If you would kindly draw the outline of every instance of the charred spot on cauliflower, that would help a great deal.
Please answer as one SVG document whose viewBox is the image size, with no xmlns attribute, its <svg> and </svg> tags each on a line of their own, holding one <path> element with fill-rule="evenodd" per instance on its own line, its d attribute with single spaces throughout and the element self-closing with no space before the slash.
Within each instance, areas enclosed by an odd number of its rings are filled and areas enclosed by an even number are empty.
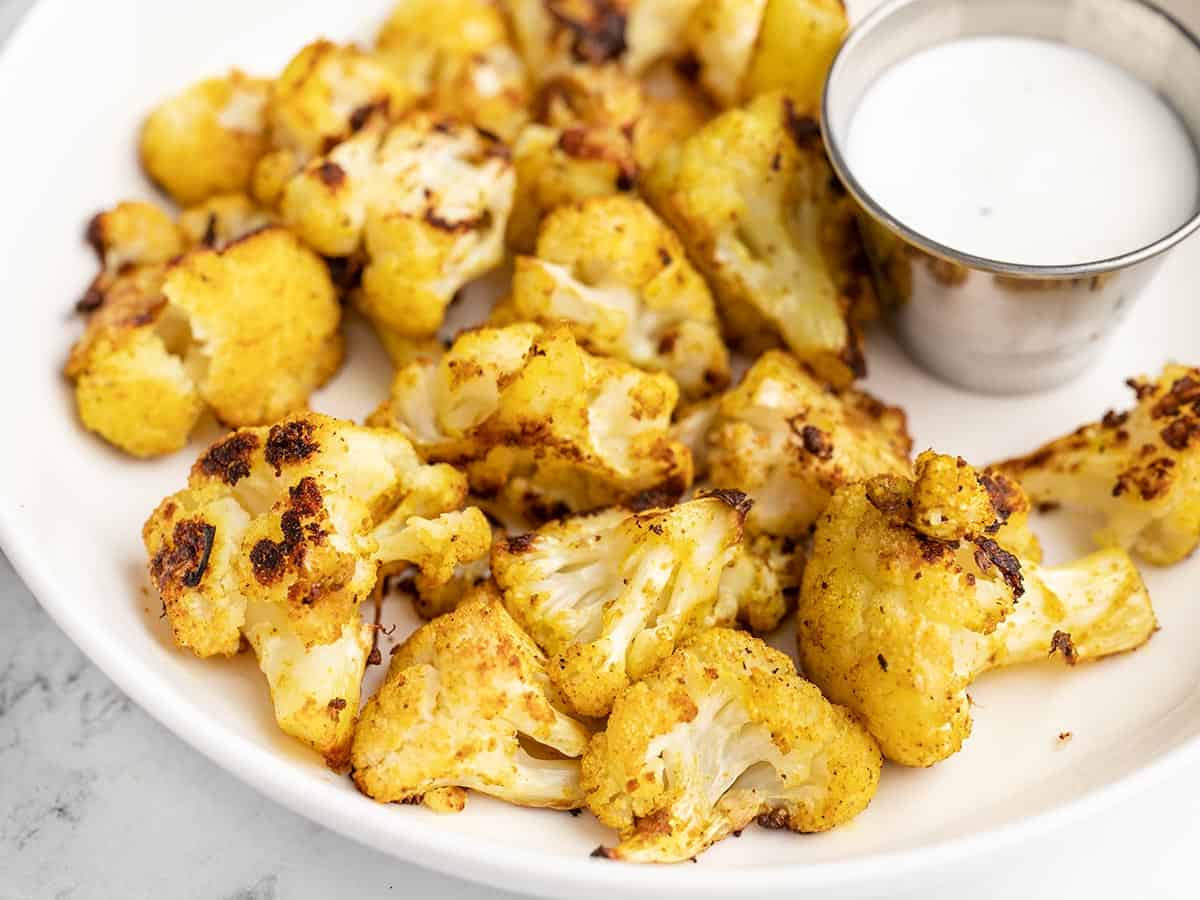
<svg viewBox="0 0 1200 900">
<path fill-rule="evenodd" d="M 905 475 L 911 471 L 909 456 L 911 444 L 903 411 L 883 404 L 867 393 L 850 388 L 832 389 L 788 354 L 770 350 L 756 361 L 739 385 L 721 396 L 704 438 L 710 477 L 713 483 L 738 485 L 756 499 L 747 524 L 755 532 L 803 538 L 838 488 L 849 483 L 881 474 Z"/>
<path fill-rule="evenodd" d="M 915 480 L 892 474 L 840 487 L 819 520 L 802 584 L 797 618 L 800 659 L 805 674 L 832 700 L 859 713 L 889 759 L 910 766 L 929 766 L 957 752 L 972 729 L 967 687 L 982 672 L 992 667 L 1045 658 L 1054 646 L 1056 632 L 1071 633 L 1079 659 L 1091 659 L 1139 647 L 1157 627 L 1148 593 L 1134 565 L 1122 550 L 1104 551 L 1060 567 L 1046 568 L 1015 551 L 1020 544 L 1035 545 L 1021 519 L 1012 515 L 1011 499 L 1020 489 L 1010 481 L 996 494 L 1009 502 L 993 503 L 985 479 L 1004 480 L 998 472 L 980 473 L 955 458 L 925 453 L 917 460 Z"/>
<path fill-rule="evenodd" d="M 877 744 L 851 713 L 824 700 L 817 688 L 798 677 L 790 658 L 745 633 L 721 628 L 706 631 L 674 652 L 662 666 L 618 696 L 605 730 L 593 738 L 583 759 L 583 780 L 589 809 L 620 834 L 618 846 L 602 851 L 610 858 L 640 862 L 678 862 L 691 859 L 708 847 L 757 820 L 768 827 L 803 832 L 822 832 L 851 820 L 867 806 L 876 791 L 882 762 Z"/>
<path fill-rule="evenodd" d="M 678 233 L 693 260 L 712 284 L 728 334 L 750 348 L 778 339 L 822 377 L 840 388 L 865 372 L 856 326 L 851 320 L 844 271 L 846 235 L 838 230 L 854 225 L 841 214 L 840 191 L 821 146 L 816 122 L 803 116 L 789 98 L 772 92 L 717 117 L 689 138 L 663 154 L 640 183 L 651 204 Z"/>
<path fill-rule="evenodd" d="M 677 237 L 640 201 L 628 196 L 610 196 L 559 208 L 542 223 L 535 257 L 517 257 L 510 303 L 513 318 L 549 325 L 565 321 L 577 340 L 591 352 L 625 360 L 648 370 L 669 372 L 687 397 L 707 395 L 727 385 L 729 378 L 729 357 L 720 335 L 712 298 L 704 281 L 689 263 Z"/>
<path fill-rule="evenodd" d="M 283 219 L 306 242 L 328 257 L 348 257 L 362 250 L 367 255 L 358 302 L 379 330 L 412 339 L 433 336 L 441 325 L 446 307 L 460 287 L 499 264 L 503 256 L 503 237 L 512 203 L 515 178 L 504 145 L 474 128 L 419 111 L 390 126 L 376 121 L 313 162 L 287 184 L 281 205 Z"/>
<path fill-rule="evenodd" d="M 389 400 L 372 416 L 372 423 L 396 428 L 411 439 L 426 459 L 455 463 L 465 470 L 476 495 L 540 521 L 561 511 L 583 511 L 626 501 L 655 488 L 676 498 L 691 484 L 691 460 L 686 448 L 670 437 L 670 416 L 679 392 L 668 375 L 646 373 L 622 361 L 592 356 L 580 347 L 565 328 L 544 329 L 529 323 L 497 328 L 482 328 L 462 333 L 443 357 L 415 362 L 397 372 Z"/>
<path fill-rule="evenodd" d="M 1200 542 L 1200 369 L 1171 363 L 1156 379 L 1136 378 L 1129 381 L 1138 398 L 1135 408 L 1124 412 L 1110 411 L 1102 420 L 1049 443 L 1028 456 L 998 464 L 1001 469 L 1020 481 L 1035 503 L 1053 503 L 1100 513 L 1105 525 L 1094 537 L 1099 545 L 1125 548 L 1155 565 L 1169 565 L 1188 557 Z"/>
<path fill-rule="evenodd" d="M 570 810 L 582 804 L 578 759 L 586 748 L 590 730 L 569 715 L 548 674 L 546 658 L 494 598 L 477 598 L 417 629 L 393 655 L 385 683 L 365 706 L 355 734 L 351 754 L 354 782 L 363 793 L 381 802 L 422 803 L 439 812 L 460 811 L 466 803 L 466 788 L 520 805 Z"/>
<path fill-rule="evenodd" d="M 497 542 L 492 551 L 492 572 L 509 611 L 552 658 L 551 675 L 571 705 L 581 715 L 599 717 L 607 714 L 616 696 L 633 680 L 637 680 L 670 654 L 681 640 L 704 629 L 732 622 L 737 612 L 737 599 L 720 591 L 721 573 L 738 552 L 748 500 L 736 492 L 717 492 L 673 507 L 635 513 L 619 508 L 551 523 L 531 534 Z"/>
<path fill-rule="evenodd" d="M 490 527 L 478 509 L 459 511 L 468 491 L 464 477 L 449 466 L 422 464 L 407 439 L 387 430 L 371 429 L 309 413 L 266 427 L 242 429 L 213 444 L 193 465 L 187 488 L 166 498 L 146 522 L 143 533 L 151 580 L 160 594 L 176 643 L 202 656 L 236 654 L 243 637 L 251 644 L 267 677 L 280 729 L 322 752 L 332 765 L 344 764 L 358 704 L 361 678 L 371 643 L 371 627 L 360 620 L 357 607 L 373 591 L 380 567 L 414 566 L 431 585 L 444 582 L 473 554 L 484 557 L 490 544 Z"/>
<path fill-rule="evenodd" d="M 142 128 L 139 147 L 142 164 L 149 176 L 180 205 L 193 205 L 218 194 L 242 192 L 248 189 L 254 166 L 269 147 L 265 109 L 270 89 L 269 82 L 249 77 L 234 69 L 228 76 L 201 81 L 157 107 L 147 118 Z"/>
</svg>

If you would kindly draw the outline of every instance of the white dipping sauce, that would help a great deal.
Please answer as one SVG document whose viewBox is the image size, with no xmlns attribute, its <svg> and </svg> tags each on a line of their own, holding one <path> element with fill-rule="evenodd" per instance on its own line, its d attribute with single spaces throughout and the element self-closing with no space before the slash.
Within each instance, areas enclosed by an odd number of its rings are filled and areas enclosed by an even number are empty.
<svg viewBox="0 0 1200 900">
<path fill-rule="evenodd" d="M 1200 203 L 1200 162 L 1189 134 L 1172 109 L 1150 88 L 1115 65 L 1088 52 L 1049 41 L 1023 37 L 991 36 L 958 40 L 920 52 L 888 69 L 866 92 L 851 120 L 846 145 L 847 163 L 865 190 L 887 211 L 918 233 L 959 251 L 999 261 L 1035 265 L 1065 265 L 1100 260 L 1132 252 L 1163 237 L 1191 218 Z"/>
</svg>

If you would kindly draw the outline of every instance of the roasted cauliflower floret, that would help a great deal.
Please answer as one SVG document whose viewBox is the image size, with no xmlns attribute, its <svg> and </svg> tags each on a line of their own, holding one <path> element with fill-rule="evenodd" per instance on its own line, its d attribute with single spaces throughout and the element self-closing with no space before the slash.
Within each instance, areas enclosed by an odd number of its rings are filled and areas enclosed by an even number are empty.
<svg viewBox="0 0 1200 900">
<path fill-rule="evenodd" d="M 748 98 L 769 91 L 781 90 L 804 108 L 815 110 L 819 108 L 827 74 L 848 30 L 848 21 L 843 0 L 768 0 L 742 87 L 742 96 Z"/>
<path fill-rule="evenodd" d="M 698 66 L 698 81 L 722 107 L 734 106 L 743 99 L 743 85 L 753 57 L 768 0 L 707 0 L 699 5 L 687 23 L 686 42 Z"/>
<path fill-rule="evenodd" d="M 706 284 L 690 264 L 677 238 L 642 201 L 626 196 L 610 196 L 557 209 L 543 222 L 535 256 L 517 258 L 510 302 L 514 318 L 549 325 L 564 321 L 582 346 L 592 352 L 625 360 L 646 369 L 669 372 L 686 396 L 697 397 L 723 388 L 729 381 L 729 357 L 720 335 L 714 305 Z"/>
<path fill-rule="evenodd" d="M 518 48 L 532 77 L 539 82 L 555 76 L 575 64 L 601 64 L 620 60 L 629 48 L 626 37 L 627 18 L 630 8 L 638 0 L 504 0 L 503 5 L 511 24 Z"/>
<path fill-rule="evenodd" d="M 390 127 L 377 120 L 312 163 L 288 183 L 282 202 L 282 219 L 310 245 L 326 256 L 347 257 L 363 249 L 367 258 L 358 302 L 379 329 L 410 338 L 432 336 L 441 325 L 446 307 L 460 287 L 497 265 L 503 257 L 503 237 L 512 203 L 515 179 L 503 145 L 473 128 L 418 111 Z"/>
<path fill-rule="evenodd" d="M 375 110 L 380 110 L 395 115 L 401 114 L 415 102 L 418 96 L 379 59 L 352 45 L 339 45 L 323 40 L 308 44 L 292 58 L 274 83 L 267 111 L 274 148 L 292 153 L 297 164 L 303 164 L 353 134 Z"/>
<path fill-rule="evenodd" d="M 486 554 L 491 530 L 478 510 L 457 511 L 466 496 L 466 480 L 450 466 L 424 465 L 403 436 L 309 413 L 286 419 L 271 427 L 240 429 L 212 445 L 193 466 L 187 488 L 164 499 L 142 529 L 151 579 L 160 594 L 176 643 L 202 657 L 237 653 L 243 637 L 251 644 L 268 679 L 280 729 L 319 750 L 333 764 L 344 763 L 358 706 L 360 682 L 370 648 L 370 627 L 359 619 L 358 605 L 373 592 L 380 566 L 416 565 L 420 576 L 434 583 L 448 579 L 472 552 Z"/>
<path fill-rule="evenodd" d="M 713 628 L 674 652 L 660 668 L 619 695 L 604 731 L 593 738 L 583 759 L 583 782 L 589 807 L 601 821 L 619 831 L 619 845 L 602 851 L 609 858 L 641 862 L 678 862 L 690 859 L 721 839 L 757 820 L 762 826 L 802 832 L 822 832 L 851 820 L 867 806 L 876 791 L 882 762 L 878 745 L 853 715 L 825 700 L 816 688 L 798 676 L 789 657 L 743 632 Z"/>
<path fill-rule="evenodd" d="M 801 115 L 790 99 L 773 92 L 719 116 L 681 144 L 665 151 L 640 184 L 654 207 L 679 234 L 690 255 L 714 288 L 729 336 L 752 348 L 777 337 L 799 358 L 836 386 L 846 385 L 865 370 L 855 326 L 849 319 L 850 299 L 843 290 L 848 277 L 843 271 L 846 237 L 833 227 L 847 224 L 840 209 L 841 192 L 824 153 L 815 121 Z"/>
<path fill-rule="evenodd" d="M 567 511 L 587 511 L 614 503 L 633 502 L 649 492 L 676 499 L 691 483 L 691 459 L 685 447 L 670 437 L 670 415 L 677 398 L 677 387 L 666 374 L 649 374 L 618 360 L 596 357 L 582 350 L 564 327 L 545 330 L 531 323 L 498 328 L 483 328 L 462 333 L 441 360 L 420 360 L 398 371 L 389 400 L 372 416 L 372 424 L 394 427 L 409 437 L 426 459 L 456 463 L 468 474 L 474 494 L 541 522 Z"/>
<path fill-rule="evenodd" d="M 131 215 L 129 203 L 97 218 L 91 230 L 106 266 L 79 305 L 89 316 L 84 333 L 73 349 L 64 371 L 75 382 L 77 406 L 84 425 L 132 455 L 151 456 L 181 448 L 206 406 L 224 422 L 234 425 L 265 423 L 306 404 L 310 393 L 333 374 L 341 359 L 340 311 L 324 262 L 284 229 L 264 229 L 221 250 L 196 249 L 166 264 L 159 260 L 182 247 L 187 235 L 163 216 Z M 145 220 L 144 239 L 119 230 L 135 218 Z"/>
<path fill-rule="evenodd" d="M 254 166 L 269 146 L 265 110 L 270 88 L 269 82 L 247 76 L 235 70 L 225 77 L 203 80 L 160 105 L 147 117 L 141 132 L 139 148 L 142 164 L 150 178 L 158 184 L 180 205 L 193 205 L 217 194 L 248 190 Z"/>
<path fill-rule="evenodd" d="M 768 351 L 752 366 L 738 386 L 721 396 L 705 438 L 710 479 L 717 484 L 738 485 L 756 500 L 747 524 L 752 531 L 803 538 L 836 490 L 843 485 L 875 475 L 909 473 L 911 444 L 902 410 L 886 406 L 867 393 L 850 388 L 832 389 L 784 351 Z"/>
<path fill-rule="evenodd" d="M 516 194 L 506 238 L 508 245 L 518 253 L 533 253 L 538 233 L 543 217 L 556 207 L 591 198 L 632 190 L 636 182 L 637 166 L 629 138 L 618 130 L 605 126 L 580 125 L 563 128 L 532 124 L 521 131 L 513 147 L 513 164 L 516 175 Z"/>
<path fill-rule="evenodd" d="M 915 480 L 888 474 L 840 488 L 820 518 L 803 579 L 797 618 L 801 668 L 829 699 L 859 713 L 889 759 L 910 766 L 929 766 L 957 752 L 972 729 L 967 687 L 981 672 L 996 666 L 1044 658 L 1058 650 L 1072 663 L 1136 648 L 1147 641 L 1157 626 L 1150 598 L 1134 565 L 1122 550 L 1106 550 L 1062 567 L 1046 568 L 1013 552 L 1005 538 L 1023 530 L 1007 507 L 1020 489 L 998 472 L 977 473 L 960 460 L 924 453 L 917 463 Z"/>
<path fill-rule="evenodd" d="M 1155 380 L 1144 377 L 1129 381 L 1137 396 L 1137 406 L 1125 412 L 1109 411 L 1099 423 L 1087 425 L 1068 436 L 1052 441 L 1028 456 L 1000 464 L 1001 469 L 1019 480 L 1034 501 L 1093 511 L 1103 516 L 1104 526 L 1094 537 L 1100 546 L 1126 548 L 1155 565 L 1170 565 L 1189 556 L 1200 542 L 1200 369 L 1171 363 Z"/>
<path fill-rule="evenodd" d="M 365 707 L 355 733 L 351 755 L 354 782 L 362 792 L 381 802 L 422 802 L 440 812 L 460 811 L 466 803 L 466 789 L 473 789 L 519 805 L 572 810 L 582 804 L 578 759 L 586 748 L 590 730 L 569 715 L 547 673 L 547 660 L 495 599 L 478 598 L 419 628 L 393 655 L 385 683 Z"/>
<path fill-rule="evenodd" d="M 179 227 L 184 234 L 189 246 L 202 246 L 217 249 L 222 249 L 237 240 L 277 222 L 277 215 L 259 206 L 245 194 L 224 194 L 212 197 L 201 203 L 183 210 L 179 217 Z"/>
<path fill-rule="evenodd" d="M 535 532 L 498 541 L 492 551 L 492 575 L 503 594 L 506 607 L 551 658 L 551 675 L 573 708 L 583 716 L 604 717 L 621 690 L 666 658 L 685 637 L 713 626 L 732 623 L 737 611 L 736 600 L 718 590 L 722 571 L 738 552 L 748 502 L 743 494 L 720 491 L 677 506 L 636 513 L 620 508 L 550 523 Z"/>
<path fill-rule="evenodd" d="M 395 6 L 375 38 L 375 54 L 406 81 L 412 96 L 427 96 L 433 92 L 439 68 L 447 59 L 468 57 L 508 43 L 508 33 L 502 12 L 492 0 L 401 0 Z"/>
<path fill-rule="evenodd" d="M 86 234 L 87 240 L 96 252 L 101 264 L 101 276 L 97 289 L 104 290 L 104 277 L 113 278 L 133 267 L 168 263 L 186 248 L 186 236 L 163 209 L 155 204 L 137 201 L 125 201 L 110 209 L 97 214 L 89 222 Z"/>
<path fill-rule="evenodd" d="M 375 54 L 406 82 L 411 92 L 440 113 L 467 121 L 510 142 L 528 120 L 531 91 L 522 60 L 508 42 L 508 33 L 504 18 L 497 5 L 489 0 L 417 0 L 398 3 L 376 38 Z"/>
<path fill-rule="evenodd" d="M 737 600 L 737 621 L 755 634 L 765 634 L 774 631 L 795 606 L 804 569 L 805 554 L 801 545 L 792 539 L 759 534 L 746 536 L 739 551 L 721 575 L 720 590 L 723 595 Z"/>
</svg>

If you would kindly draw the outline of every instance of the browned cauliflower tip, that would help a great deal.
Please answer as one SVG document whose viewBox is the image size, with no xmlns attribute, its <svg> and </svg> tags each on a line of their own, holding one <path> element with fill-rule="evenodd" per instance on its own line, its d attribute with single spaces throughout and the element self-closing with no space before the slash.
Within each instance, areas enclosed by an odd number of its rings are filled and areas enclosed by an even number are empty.
<svg viewBox="0 0 1200 900">
<path fill-rule="evenodd" d="M 825 831 L 855 818 L 868 804 L 876 791 L 882 762 L 878 745 L 851 713 L 826 701 L 815 687 L 798 676 L 790 658 L 743 632 L 712 628 L 677 650 L 662 666 L 618 696 L 605 730 L 592 739 L 583 760 L 583 783 L 588 806 L 602 822 L 618 830 L 620 842 L 601 851 L 610 858 L 640 862 L 678 862 L 692 858 L 721 839 L 757 821 L 765 827 L 804 832 Z"/>
<path fill-rule="evenodd" d="M 344 764 L 358 707 L 360 684 L 371 643 L 371 627 L 360 620 L 357 607 L 373 592 L 381 565 L 393 570 L 411 564 L 430 585 L 449 581 L 458 567 L 488 553 L 491 529 L 479 509 L 460 510 L 468 490 L 464 477 L 450 466 L 422 464 L 407 440 L 397 434 L 309 413 L 290 417 L 273 426 L 239 430 L 213 444 L 193 465 L 187 488 L 164 499 L 143 527 L 150 577 L 161 598 L 176 642 L 200 656 L 233 655 L 245 639 L 251 645 L 268 680 L 279 727 L 322 753 L 332 765 Z"/>
<path fill-rule="evenodd" d="M 704 436 L 709 476 L 714 483 L 740 486 L 756 500 L 747 523 L 751 531 L 804 538 L 834 493 L 842 485 L 881 474 L 907 475 L 911 472 L 909 457 L 911 446 L 903 410 L 885 405 L 869 394 L 850 388 L 835 390 L 783 351 L 769 351 L 759 358 L 736 387 L 721 396 Z"/>
<path fill-rule="evenodd" d="M 1101 420 L 1051 442 L 1026 457 L 999 464 L 1001 469 L 1020 481 L 1036 503 L 1060 505 L 1099 513 L 1104 525 L 1094 538 L 1100 546 L 1126 548 L 1152 564 L 1169 565 L 1188 557 L 1200 542 L 1200 369 L 1172 363 L 1156 379 L 1136 378 L 1128 381 L 1137 396 L 1136 406 L 1125 412 L 1110 411 Z"/>
<path fill-rule="evenodd" d="M 616 503 L 632 503 L 649 491 L 676 500 L 691 483 L 691 458 L 686 448 L 670 437 L 670 417 L 678 396 L 676 385 L 667 374 L 645 372 L 621 361 L 593 356 L 580 347 L 565 327 L 543 329 L 532 323 L 464 331 L 440 360 L 420 359 L 397 372 L 389 400 L 372 416 L 372 422 L 398 429 L 410 438 L 427 459 L 458 464 L 467 473 L 473 491 L 501 515 L 543 521 L 565 512 L 590 510 Z"/>
<path fill-rule="evenodd" d="M 354 782 L 362 792 L 381 802 L 422 802 L 438 812 L 460 811 L 466 803 L 466 789 L 476 790 L 519 805 L 572 810 L 582 804 L 578 759 L 585 750 L 590 730 L 567 714 L 546 670 L 546 659 L 495 599 L 478 598 L 419 628 L 393 655 L 385 683 L 365 706 L 355 734 L 351 754 Z"/>
<path fill-rule="evenodd" d="M 381 332 L 415 339 L 431 337 L 440 329 L 446 308 L 459 288 L 498 265 L 503 259 L 503 237 L 512 203 L 515 179 L 506 146 L 472 127 L 423 112 L 415 112 L 390 125 L 377 119 L 309 165 L 286 184 L 281 205 L 282 220 L 312 247 L 330 257 L 366 256 L 357 303 Z"/>
<path fill-rule="evenodd" d="M 737 612 L 737 597 L 721 589 L 722 572 L 738 553 L 748 499 L 735 491 L 718 491 L 670 508 L 634 512 L 619 508 L 551 523 L 534 532 L 497 542 L 492 551 L 492 573 L 503 594 L 506 607 L 551 658 L 551 675 L 575 710 L 587 717 L 605 716 L 618 693 L 667 657 L 683 638 L 716 625 L 731 624 Z"/>
<path fill-rule="evenodd" d="M 929 766 L 957 752 L 970 732 L 971 716 L 966 690 L 975 677 L 991 667 L 1045 658 L 1066 640 L 1072 649 L 1068 661 L 1096 658 L 1141 646 L 1156 629 L 1155 615 L 1139 573 L 1123 550 L 1103 551 L 1061 567 L 1043 568 L 1037 561 L 1037 545 L 1025 522 L 1029 506 L 1016 483 L 993 471 L 978 472 L 957 458 L 926 453 L 918 459 L 915 480 L 890 474 L 840 487 L 818 522 L 803 579 L 797 617 L 800 660 L 805 674 L 832 700 L 859 713 L 889 759 L 910 766 Z"/>
<path fill-rule="evenodd" d="M 622 359 L 646 369 L 669 372 L 686 396 L 696 397 L 714 393 L 730 381 L 728 353 L 721 339 L 712 298 L 701 276 L 692 268 L 676 235 L 640 200 L 616 194 L 558 208 L 542 222 L 535 256 L 517 258 L 507 315 L 549 326 L 564 321 L 582 346 L 592 352 Z"/>
<path fill-rule="evenodd" d="M 834 386 L 844 386 L 866 372 L 856 326 L 850 317 L 850 288 L 858 273 L 848 271 L 847 241 L 853 240 L 854 221 L 843 214 L 842 192 L 826 159 L 815 120 L 787 96 L 770 92 L 718 116 L 685 141 L 663 153 L 639 184 L 653 207 L 675 228 L 693 260 L 711 282 L 728 335 L 750 350 L 781 342 Z"/>
</svg>

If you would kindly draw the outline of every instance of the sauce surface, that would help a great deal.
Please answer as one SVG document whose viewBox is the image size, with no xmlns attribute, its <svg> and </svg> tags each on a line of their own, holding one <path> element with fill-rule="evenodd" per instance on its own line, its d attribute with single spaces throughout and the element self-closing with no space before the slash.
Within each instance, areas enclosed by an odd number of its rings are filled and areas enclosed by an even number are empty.
<svg viewBox="0 0 1200 900">
<path fill-rule="evenodd" d="M 866 92 L 852 118 L 846 142 L 847 163 L 863 187 L 887 211 L 919 233 L 956 250 L 999 261 L 1033 265 L 1066 265 L 1108 259 L 1155 242 L 1186 222 L 1200 206 L 1200 159 L 1183 123 L 1160 95 L 1119 67 L 1086 51 L 1035 38 L 992 36 L 958 40 L 922 51 L 887 70 Z"/>
</svg>

